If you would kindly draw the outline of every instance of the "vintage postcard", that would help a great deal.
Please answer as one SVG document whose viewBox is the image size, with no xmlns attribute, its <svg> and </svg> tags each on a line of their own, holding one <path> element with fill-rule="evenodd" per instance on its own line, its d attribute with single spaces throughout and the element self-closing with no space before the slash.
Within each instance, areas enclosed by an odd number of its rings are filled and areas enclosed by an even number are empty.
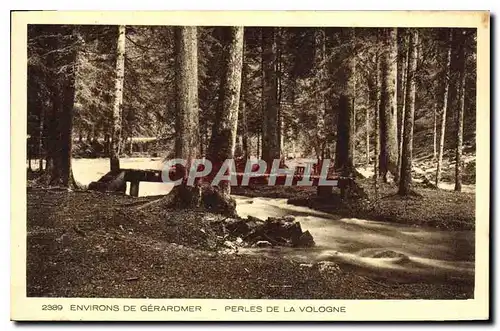
<svg viewBox="0 0 500 331">
<path fill-rule="evenodd" d="M 216 12 L 96 12 L 31 11 L 11 13 L 12 126 L 11 319 L 18 321 L 45 320 L 140 321 L 420 321 L 489 320 L 490 13 L 486 11 L 304 12 Z"/>
</svg>

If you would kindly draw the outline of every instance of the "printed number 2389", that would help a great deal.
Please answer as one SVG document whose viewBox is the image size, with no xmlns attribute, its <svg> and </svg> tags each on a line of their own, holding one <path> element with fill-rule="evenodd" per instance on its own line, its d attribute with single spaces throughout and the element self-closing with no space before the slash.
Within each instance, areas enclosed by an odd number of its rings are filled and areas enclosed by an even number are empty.
<svg viewBox="0 0 500 331">
<path fill-rule="evenodd" d="M 63 306 L 62 305 L 58 305 L 54 304 L 55 305 L 42 305 L 42 310 L 53 311 L 62 310 L 63 308 Z"/>
</svg>

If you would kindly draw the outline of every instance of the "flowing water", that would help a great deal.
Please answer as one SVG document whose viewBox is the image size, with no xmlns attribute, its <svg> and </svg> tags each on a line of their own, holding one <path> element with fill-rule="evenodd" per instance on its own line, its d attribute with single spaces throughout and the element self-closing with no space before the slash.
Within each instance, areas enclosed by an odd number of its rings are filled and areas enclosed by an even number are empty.
<svg viewBox="0 0 500 331">
<path fill-rule="evenodd" d="M 245 253 L 253 254 L 274 255 L 278 254 L 305 263 L 328 261 L 336 263 L 376 277 L 389 278 L 396 281 L 457 281 L 474 282 L 474 231 L 445 231 L 432 228 L 419 228 L 390 223 L 377 222 L 353 218 L 344 218 L 302 207 L 287 204 L 285 199 L 254 198 L 236 197 L 238 214 L 243 217 L 250 215 L 264 219 L 270 216 L 275 217 L 293 215 L 301 224 L 303 230 L 309 230 L 315 241 L 315 247 L 302 249 L 290 248 L 275 249 L 271 248 L 246 250 Z"/>
<path fill-rule="evenodd" d="M 451 281 L 474 282 L 474 231 L 445 231 L 432 228 L 416 227 L 351 218 L 345 218 L 313 210 L 309 208 L 290 205 L 286 203 L 286 199 L 254 198 L 235 196 L 238 214 L 243 218 L 249 215 L 263 219 L 291 215 L 300 222 L 303 230 L 309 230 L 317 244 L 312 248 L 262 248 L 241 250 L 244 254 L 277 255 L 308 264 L 321 261 L 330 261 L 374 277 L 382 277 L 397 281 L 430 281 L 434 282 Z M 73 161 L 73 168 L 75 179 L 85 185 L 97 180 L 108 171 L 110 162 L 106 159 L 78 159 Z M 161 159 L 121 159 L 122 168 L 151 169 L 161 169 Z M 168 194 L 172 185 L 159 183 L 140 183 L 140 196 Z"/>
</svg>

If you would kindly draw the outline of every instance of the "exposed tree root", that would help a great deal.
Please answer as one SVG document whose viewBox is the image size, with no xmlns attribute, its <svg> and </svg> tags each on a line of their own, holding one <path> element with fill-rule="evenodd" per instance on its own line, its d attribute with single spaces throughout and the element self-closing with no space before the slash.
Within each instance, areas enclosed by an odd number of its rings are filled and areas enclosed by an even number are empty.
<svg viewBox="0 0 500 331">
<path fill-rule="evenodd" d="M 352 178 L 348 178 L 341 180 L 339 183 L 339 187 L 341 191 L 341 195 L 343 199 L 368 199 L 368 196 L 362 187 L 357 184 Z"/>
<path fill-rule="evenodd" d="M 178 209 L 197 209 L 202 208 L 208 211 L 231 217 L 236 217 L 236 203 L 234 199 L 227 195 L 221 193 L 218 187 L 203 185 L 190 186 L 184 185 L 180 185 L 174 187 L 170 193 L 162 199 L 162 203 L 166 207 Z"/>
<path fill-rule="evenodd" d="M 82 190 L 84 187 L 75 181 L 72 171 L 71 173 L 68 185 L 64 183 L 61 177 L 55 177 L 49 172 L 45 170 L 41 170 L 36 172 L 37 173 L 37 177 L 34 181 L 35 184 L 45 187 L 46 189 L 50 188 L 55 189 L 68 190 L 66 189 L 77 190 Z"/>
</svg>

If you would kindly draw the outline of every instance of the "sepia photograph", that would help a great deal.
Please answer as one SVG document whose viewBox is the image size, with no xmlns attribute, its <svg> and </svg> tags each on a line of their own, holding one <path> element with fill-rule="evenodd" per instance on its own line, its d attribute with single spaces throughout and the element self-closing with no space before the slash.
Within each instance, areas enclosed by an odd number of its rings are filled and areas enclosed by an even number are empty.
<svg viewBox="0 0 500 331">
<path fill-rule="evenodd" d="M 476 159 L 478 149 L 488 153 L 490 145 L 478 145 L 479 118 L 489 144 L 489 96 L 479 110 L 478 61 L 478 26 L 389 25 L 381 26 L 289 24 L 191 24 L 131 24 L 48 22 L 26 24 L 23 93 L 26 132 L 22 144 L 25 183 L 11 182 L 24 194 L 25 228 L 24 237 L 23 288 L 18 288 L 27 298 L 186 299 L 293 299 L 292 312 L 327 313 L 330 319 L 345 312 L 347 300 L 462 301 L 478 299 L 477 258 L 481 258 L 484 275 L 488 273 L 488 247 L 477 250 L 479 221 L 488 234 L 488 219 L 477 220 L 476 176 L 489 174 L 489 159 Z M 66 305 L 55 301 L 38 301 L 43 312 L 112 312 L 124 309 L 119 301 L 103 304 L 88 300 Z M 185 301 L 159 305 L 142 300 L 153 308 L 135 307 L 144 312 L 198 312 L 207 308 Z M 262 313 L 267 309 L 265 304 L 224 303 L 218 313 Z M 476 12 L 478 19 L 489 29 L 489 12 Z M 487 246 L 489 237 L 482 232 L 482 241 Z"/>
</svg>

